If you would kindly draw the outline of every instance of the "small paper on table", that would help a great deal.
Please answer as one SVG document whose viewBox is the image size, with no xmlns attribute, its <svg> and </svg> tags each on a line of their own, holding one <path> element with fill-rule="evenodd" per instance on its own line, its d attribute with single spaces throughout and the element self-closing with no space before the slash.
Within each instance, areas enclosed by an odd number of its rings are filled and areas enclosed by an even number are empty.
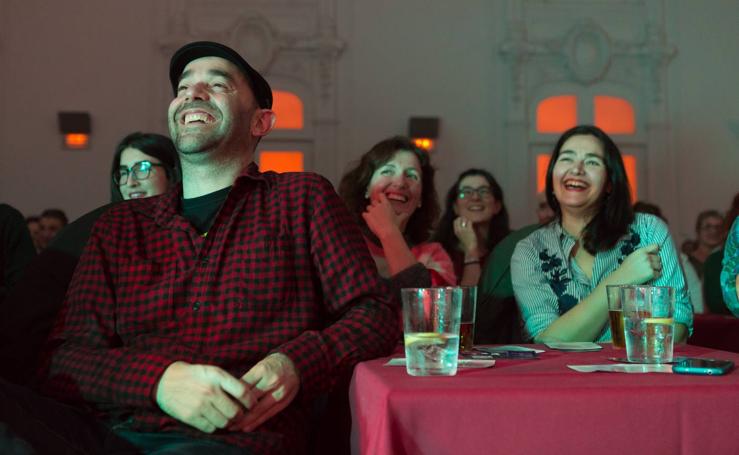
<svg viewBox="0 0 739 455">
<path fill-rule="evenodd" d="M 672 373 L 672 365 L 666 364 L 605 364 L 603 365 L 568 365 L 568 368 L 580 372 L 588 373 L 595 372 L 609 372 L 632 373 Z"/>
<path fill-rule="evenodd" d="M 601 345 L 591 342 L 549 342 L 544 344 L 551 349 L 563 351 L 580 352 L 597 351 L 603 348 Z"/>
<path fill-rule="evenodd" d="M 515 345 L 506 345 L 502 346 L 476 346 L 476 348 L 490 352 L 525 352 L 544 353 L 544 350 Z"/>
</svg>

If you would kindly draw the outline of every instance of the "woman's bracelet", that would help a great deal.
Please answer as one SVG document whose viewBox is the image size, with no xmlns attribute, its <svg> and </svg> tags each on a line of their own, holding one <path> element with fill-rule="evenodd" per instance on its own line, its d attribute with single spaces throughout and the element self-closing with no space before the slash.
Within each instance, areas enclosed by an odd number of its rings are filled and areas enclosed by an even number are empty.
<svg viewBox="0 0 739 455">
<path fill-rule="evenodd" d="M 473 259 L 469 260 L 465 260 L 463 264 L 465 266 L 475 264 L 480 264 L 480 260 L 478 259 Z"/>
</svg>

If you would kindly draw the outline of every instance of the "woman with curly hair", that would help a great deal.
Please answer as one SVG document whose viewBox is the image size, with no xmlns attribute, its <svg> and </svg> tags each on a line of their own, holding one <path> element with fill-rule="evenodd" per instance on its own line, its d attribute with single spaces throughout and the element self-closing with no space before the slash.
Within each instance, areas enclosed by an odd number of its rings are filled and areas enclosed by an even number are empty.
<svg viewBox="0 0 739 455">
<path fill-rule="evenodd" d="M 398 136 L 381 141 L 362 156 L 357 165 L 342 178 L 339 187 L 339 194 L 362 226 L 367 244 L 377 266 L 380 275 L 388 279 L 395 290 L 405 287 L 419 287 L 449 285 L 457 284 L 451 260 L 440 244 L 429 241 L 432 228 L 439 214 L 439 207 L 434 182 L 434 170 L 426 153 L 415 146 L 410 139 Z"/>
</svg>

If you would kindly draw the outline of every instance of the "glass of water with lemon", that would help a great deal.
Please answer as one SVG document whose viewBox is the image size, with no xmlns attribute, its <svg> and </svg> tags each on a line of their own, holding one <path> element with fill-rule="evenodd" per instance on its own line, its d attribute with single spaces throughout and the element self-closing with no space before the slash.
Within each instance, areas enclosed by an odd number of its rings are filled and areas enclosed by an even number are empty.
<svg viewBox="0 0 739 455">
<path fill-rule="evenodd" d="M 626 351 L 629 362 L 640 363 L 668 363 L 672 361 L 673 354 L 675 291 L 673 287 L 647 286 L 630 286 L 621 288 L 621 298 L 623 310 Z"/>
<path fill-rule="evenodd" d="M 407 373 L 413 376 L 455 375 L 457 371 L 460 323 L 463 296 L 463 290 L 458 287 L 435 287 L 431 288 L 407 288 L 402 290 L 404 338 Z"/>
</svg>

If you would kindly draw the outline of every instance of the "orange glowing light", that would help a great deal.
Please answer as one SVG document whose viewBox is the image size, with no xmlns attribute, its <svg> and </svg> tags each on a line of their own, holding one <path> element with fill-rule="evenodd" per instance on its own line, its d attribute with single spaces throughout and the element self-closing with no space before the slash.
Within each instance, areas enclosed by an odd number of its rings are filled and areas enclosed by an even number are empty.
<svg viewBox="0 0 739 455">
<path fill-rule="evenodd" d="M 432 150 L 434 145 L 434 141 L 432 139 L 426 138 L 414 138 L 413 141 L 415 145 L 419 148 L 423 150 L 428 151 Z"/>
<path fill-rule="evenodd" d="M 549 164 L 550 158 L 550 154 L 539 154 L 536 158 L 536 164 L 537 186 L 537 193 L 545 191 L 547 169 Z"/>
<path fill-rule="evenodd" d="M 635 116 L 633 107 L 628 101 L 622 98 L 601 95 L 594 97 L 594 123 L 605 132 L 611 134 L 635 134 Z"/>
<path fill-rule="evenodd" d="M 304 157 L 302 152 L 296 151 L 262 151 L 259 156 L 259 168 L 261 172 L 272 171 L 279 173 L 288 172 L 302 172 L 304 169 Z"/>
<path fill-rule="evenodd" d="M 88 147 L 89 141 L 89 135 L 80 133 L 72 133 L 68 134 L 65 134 L 64 139 L 65 147 L 72 149 L 84 149 Z"/>
<path fill-rule="evenodd" d="M 293 93 L 285 91 L 276 91 L 273 91 L 273 104 L 272 109 L 276 115 L 275 129 L 302 129 L 304 125 L 303 103 L 301 99 Z"/>
<path fill-rule="evenodd" d="M 549 97 L 543 100 L 538 104 L 536 114 L 536 128 L 539 133 L 561 133 L 577 125 L 577 99 L 575 95 L 561 95 Z"/>
<path fill-rule="evenodd" d="M 622 157 L 628 180 L 631 193 L 632 204 L 638 200 L 637 193 L 637 161 L 635 156 L 631 155 L 624 154 Z"/>
</svg>

